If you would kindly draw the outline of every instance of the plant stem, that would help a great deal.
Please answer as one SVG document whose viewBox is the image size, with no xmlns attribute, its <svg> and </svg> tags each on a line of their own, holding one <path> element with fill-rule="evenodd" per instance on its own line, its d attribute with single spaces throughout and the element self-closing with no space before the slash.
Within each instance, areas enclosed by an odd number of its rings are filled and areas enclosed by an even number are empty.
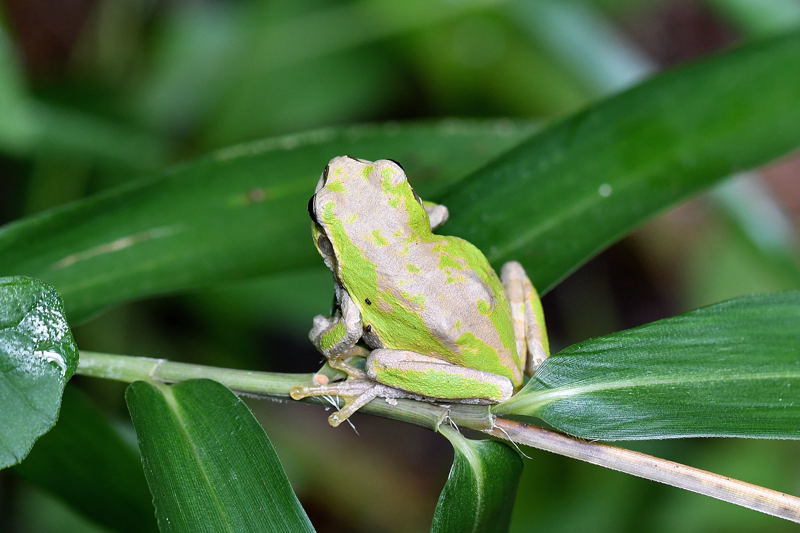
<svg viewBox="0 0 800 533">
<path fill-rule="evenodd" d="M 587 441 L 552 431 L 505 419 L 493 417 L 486 406 L 458 405 L 445 406 L 419 401 L 399 399 L 390 403 L 386 400 L 375 399 L 360 410 L 364 412 L 426 427 L 435 431 L 444 423 L 451 421 L 458 426 L 484 432 L 494 437 L 558 454 L 702 494 L 761 512 L 800 523 L 800 498 L 663 459 L 601 443 Z M 291 374 L 240 370 L 173 362 L 163 359 L 114 355 L 82 351 L 77 373 L 86 376 L 129 382 L 147 380 L 169 383 L 200 378 L 212 379 L 243 395 L 288 399 L 290 390 L 294 385 L 311 383 L 313 374 Z M 320 398 L 309 398 L 310 403 L 325 404 Z"/>
<path fill-rule="evenodd" d="M 591 442 L 541 428 L 510 420 L 497 418 L 495 428 L 486 432 L 499 438 L 547 451 L 698 493 L 761 512 L 800 523 L 800 498 L 769 489 L 642 453 L 597 442 Z"/>
<path fill-rule="evenodd" d="M 313 374 L 292 374 L 241 370 L 174 362 L 164 359 L 115 355 L 93 352 L 81 351 L 77 373 L 81 375 L 127 382 L 146 380 L 168 383 L 201 378 L 212 379 L 243 395 L 289 400 L 289 390 L 296 385 L 311 385 Z M 442 406 L 432 403 L 401 399 L 390 401 L 377 398 L 359 411 L 406 422 L 436 430 L 443 422 L 450 420 L 459 426 L 482 430 L 491 429 L 494 419 L 487 406 L 463 405 Z M 307 398 L 304 402 L 328 405 L 320 398 Z"/>
</svg>

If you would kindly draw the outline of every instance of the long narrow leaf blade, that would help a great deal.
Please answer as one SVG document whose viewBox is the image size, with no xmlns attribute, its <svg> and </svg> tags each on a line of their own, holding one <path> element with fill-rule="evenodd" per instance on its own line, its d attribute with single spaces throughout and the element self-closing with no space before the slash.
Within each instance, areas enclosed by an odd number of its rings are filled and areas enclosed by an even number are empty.
<svg viewBox="0 0 800 533">
<path fill-rule="evenodd" d="M 623 440 L 709 436 L 800 439 L 800 291 L 788 291 L 734 299 L 640 327 L 589 340 L 572 346 L 547 359 L 527 385 L 515 396 L 494 410 L 499 414 L 539 417 L 562 431 L 588 439 Z"/>
<path fill-rule="evenodd" d="M 282 137 L 227 149 L 181 167 L 160 178 L 149 179 L 57 209 L 0 228 L 1 273 L 34 275 L 53 283 L 63 296 L 71 322 L 81 320 L 103 308 L 131 299 L 235 279 L 264 275 L 304 266 L 322 265 L 310 241 L 307 201 L 326 162 L 335 155 L 350 154 L 365 158 L 392 158 L 403 162 L 421 193 L 429 197 L 519 141 L 533 130 L 530 123 L 448 121 L 434 124 L 396 125 L 334 129 Z"/>
<path fill-rule="evenodd" d="M 764 163 L 800 145 L 800 106 L 796 105 L 800 92 L 800 69 L 796 68 L 800 54 L 800 32 L 756 43 L 662 74 L 632 89 L 604 101 L 532 137 L 461 182 L 441 199 L 453 213 L 446 230 L 465 238 L 482 248 L 494 264 L 513 258 L 523 262 L 536 285 L 545 291 L 599 250 L 657 212 L 735 172 Z"/>
<path fill-rule="evenodd" d="M 35 441 L 56 423 L 65 383 L 77 369 L 78 351 L 63 312 L 62 302 L 53 288 L 39 281 L 24 277 L 0 278 L 0 469 L 18 463 L 28 454 Z"/>
<path fill-rule="evenodd" d="M 519 454 L 507 445 L 496 441 L 467 439 L 457 431 L 444 427 L 442 433 L 450 440 L 454 450 L 454 459 L 447 481 L 441 493 L 435 510 L 431 529 L 431 533 L 492 532 L 507 531 L 523 465 Z"/>
<path fill-rule="evenodd" d="M 253 531 L 294 533 L 314 530 L 288 482 L 278 458 L 264 431 L 244 404 L 224 386 L 209 380 L 189 380 L 173 386 L 157 385 L 139 381 L 130 385 L 125 395 L 137 434 L 147 480 L 153 496 L 159 528 L 163 532 L 171 531 L 180 532 L 208 531 L 223 532 Z"/>
<path fill-rule="evenodd" d="M 26 459 L 13 469 L 29 482 L 47 491 L 54 497 L 66 503 L 86 517 L 112 531 L 138 533 L 156 531 L 156 522 L 140 459 L 135 445 L 124 440 L 105 415 L 78 389 L 69 386 L 65 391 L 58 422 L 52 430 L 41 438 Z"/>
</svg>

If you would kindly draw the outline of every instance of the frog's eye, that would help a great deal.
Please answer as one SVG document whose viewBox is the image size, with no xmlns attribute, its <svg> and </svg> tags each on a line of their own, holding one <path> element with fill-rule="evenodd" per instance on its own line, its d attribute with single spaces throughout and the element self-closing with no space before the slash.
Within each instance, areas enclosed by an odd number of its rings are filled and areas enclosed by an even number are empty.
<svg viewBox="0 0 800 533">
<path fill-rule="evenodd" d="M 309 215 L 313 222 L 319 224 L 317 217 L 316 209 L 315 200 L 316 195 L 312 195 L 309 200 L 307 208 Z"/>
<path fill-rule="evenodd" d="M 329 170 L 329 166 L 326 166 L 322 174 L 318 180 L 315 189 L 315 193 L 317 192 L 324 187 L 327 181 Z"/>
</svg>

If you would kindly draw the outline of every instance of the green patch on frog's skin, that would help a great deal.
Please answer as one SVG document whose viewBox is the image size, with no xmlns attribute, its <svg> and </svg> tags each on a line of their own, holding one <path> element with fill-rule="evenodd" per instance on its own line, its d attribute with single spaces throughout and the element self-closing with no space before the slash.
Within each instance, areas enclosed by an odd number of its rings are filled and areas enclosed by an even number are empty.
<svg viewBox="0 0 800 533">
<path fill-rule="evenodd" d="M 402 291 L 401 296 L 408 301 L 413 303 L 418 307 L 420 311 L 424 310 L 426 298 L 422 295 L 417 295 Z"/>
<path fill-rule="evenodd" d="M 459 348 L 459 352 L 464 356 L 465 366 L 472 368 L 478 368 L 484 371 L 490 372 L 510 378 L 506 368 L 500 362 L 500 358 L 496 349 L 487 344 L 470 332 L 464 332 L 456 339 L 456 343 Z"/>
<path fill-rule="evenodd" d="M 388 245 L 388 242 L 385 237 L 382 236 L 380 230 L 377 229 L 373 230 L 372 235 L 376 244 L 380 246 L 384 246 Z"/>
<path fill-rule="evenodd" d="M 333 181 L 329 182 L 326 186 L 331 190 L 338 192 L 344 193 L 345 191 L 344 184 L 340 179 Z"/>
<path fill-rule="evenodd" d="M 545 323 L 543 307 L 542 308 L 541 300 L 537 297 L 532 301 L 532 305 L 536 322 L 540 332 L 546 332 L 541 336 L 542 346 L 546 354 L 550 354 L 549 340 Z"/>
<path fill-rule="evenodd" d="M 411 273 L 417 273 L 421 272 L 421 269 L 418 267 L 412 264 L 406 264 L 406 269 Z"/>
<path fill-rule="evenodd" d="M 439 370 L 415 370 L 386 367 L 379 367 L 374 369 L 376 378 L 381 383 L 427 397 L 447 399 L 477 398 L 500 402 L 503 398 L 503 392 L 497 384 L 485 381 L 483 377 L 472 377 Z"/>
<path fill-rule="evenodd" d="M 345 336 L 347 331 L 345 326 L 340 320 L 330 329 L 321 335 L 319 343 L 322 350 L 326 351 L 341 341 Z"/>
<path fill-rule="evenodd" d="M 448 268 L 451 269 L 461 270 L 465 267 L 463 265 L 449 255 L 443 253 L 440 257 L 439 264 L 439 268 L 443 270 Z"/>
</svg>

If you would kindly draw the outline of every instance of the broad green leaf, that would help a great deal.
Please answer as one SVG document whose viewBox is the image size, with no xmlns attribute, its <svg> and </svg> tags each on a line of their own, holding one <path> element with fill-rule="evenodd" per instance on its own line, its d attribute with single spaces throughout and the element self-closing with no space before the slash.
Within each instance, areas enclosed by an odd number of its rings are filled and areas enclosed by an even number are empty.
<svg viewBox="0 0 800 533">
<path fill-rule="evenodd" d="M 488 532 L 507 531 L 523 464 L 518 453 L 505 444 L 490 440 L 474 440 L 463 437 L 458 431 L 443 427 L 442 433 L 450 440 L 454 450 L 454 460 L 446 483 L 440 495 L 434 514 L 431 531 L 435 533 Z"/>
<path fill-rule="evenodd" d="M 306 204 L 325 165 L 332 156 L 350 154 L 365 158 L 392 158 L 402 162 L 422 194 L 432 195 L 514 144 L 533 130 L 529 123 L 448 121 L 433 124 L 393 125 L 332 129 L 276 138 L 223 150 L 203 159 L 182 166 L 162 176 L 141 181 L 0 228 L 0 254 L 3 272 L 34 275 L 55 284 L 65 301 L 70 321 L 80 320 L 97 311 L 126 300 L 228 280 L 259 276 L 321 263 L 311 241 Z"/>
<path fill-rule="evenodd" d="M 288 482 L 278 458 L 264 431 L 242 401 L 222 385 L 210 380 L 191 380 L 172 386 L 137 381 L 127 388 L 126 399 L 138 437 L 146 478 L 153 496 L 159 528 L 162 532 L 171 531 L 227 531 L 300 532 L 314 530 Z"/>
<path fill-rule="evenodd" d="M 565 432 L 588 439 L 622 440 L 712 436 L 761 438 L 800 438 L 800 291 L 788 291 L 733 299 L 677 316 L 576 344 L 547 359 L 524 388 L 508 401 L 494 408 L 497 414 L 537 417 Z"/>
<path fill-rule="evenodd" d="M 28 454 L 35 441 L 55 424 L 65 384 L 77 368 L 78 351 L 63 313 L 63 304 L 53 288 L 37 280 L 24 277 L 0 278 L 0 469 L 20 462 Z"/>
<path fill-rule="evenodd" d="M 800 106 L 796 106 L 800 76 L 797 62 L 800 55 L 800 31 L 769 39 L 659 75 L 630 90 L 610 98 L 547 129 L 482 168 L 441 198 L 453 214 L 446 231 L 465 238 L 482 248 L 494 264 L 517 258 L 528 267 L 530 276 L 540 289 L 545 291 L 588 258 L 650 216 L 738 170 L 762 164 L 800 145 Z"/>
<path fill-rule="evenodd" d="M 136 446 L 124 440 L 101 411 L 78 389 L 70 387 L 65 390 L 58 423 L 51 431 L 40 439 L 26 459 L 14 470 L 28 481 L 45 490 L 96 523 L 115 531 L 136 533 L 156 530 L 155 516 Z"/>
</svg>

